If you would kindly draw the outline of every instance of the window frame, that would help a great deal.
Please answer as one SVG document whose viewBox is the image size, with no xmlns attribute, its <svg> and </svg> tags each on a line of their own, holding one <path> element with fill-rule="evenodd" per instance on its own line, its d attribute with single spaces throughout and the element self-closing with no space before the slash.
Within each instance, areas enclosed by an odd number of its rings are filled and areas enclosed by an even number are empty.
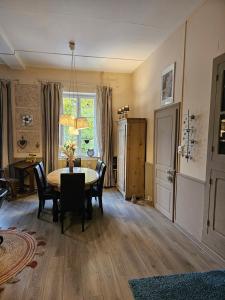
<svg viewBox="0 0 225 300">
<path fill-rule="evenodd" d="M 96 134 L 96 93 L 80 92 L 73 92 L 63 91 L 62 96 L 62 100 L 60 106 L 60 115 L 64 113 L 64 98 L 69 98 L 67 97 L 76 98 L 77 100 L 76 108 L 77 110 L 77 117 L 84 117 L 82 116 L 81 115 L 81 98 L 93 98 L 94 102 L 94 114 L 93 119 L 94 129 L 93 127 L 94 132 L 93 136 L 94 144 L 94 150 L 95 154 L 94 157 L 98 157 L 97 137 Z M 64 134 L 63 125 L 59 125 L 59 158 L 65 158 L 64 154 L 60 150 L 64 143 Z M 76 139 L 77 145 L 77 149 L 76 156 L 81 157 L 88 158 L 87 152 L 85 155 L 81 153 L 81 143 L 82 139 L 81 138 L 81 134 L 79 134 L 77 140 Z"/>
</svg>

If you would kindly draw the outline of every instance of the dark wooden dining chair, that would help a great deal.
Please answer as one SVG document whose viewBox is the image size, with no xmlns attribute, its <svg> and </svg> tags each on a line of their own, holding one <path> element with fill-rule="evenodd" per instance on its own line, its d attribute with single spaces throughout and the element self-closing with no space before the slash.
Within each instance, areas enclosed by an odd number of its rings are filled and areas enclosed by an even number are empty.
<svg viewBox="0 0 225 300">
<path fill-rule="evenodd" d="M 106 166 L 104 162 L 102 162 L 99 173 L 99 178 L 96 184 L 92 186 L 91 194 L 91 198 L 92 197 L 98 198 L 99 205 L 102 215 L 103 213 L 103 207 L 102 198 L 103 190 L 104 178 L 106 170 Z"/>
<path fill-rule="evenodd" d="M 40 161 L 38 164 L 40 168 L 43 178 L 45 181 L 46 182 L 47 182 L 46 179 L 46 177 L 44 165 L 43 161 Z"/>
<path fill-rule="evenodd" d="M 85 215 L 85 175 L 84 173 L 72 173 L 68 174 L 61 174 L 61 180 L 60 207 L 60 215 L 61 229 L 61 233 L 64 233 L 64 217 L 66 212 L 76 212 L 81 215 L 82 225 L 82 232 L 84 231 Z"/>
<path fill-rule="evenodd" d="M 50 186 L 46 186 L 44 178 L 39 165 L 37 165 L 33 168 L 37 185 L 39 201 L 38 218 L 40 218 L 40 214 L 44 208 L 46 199 L 47 200 L 49 200 L 53 201 L 53 222 L 57 222 L 58 220 L 58 205 L 59 193 L 53 190 Z"/>
<path fill-rule="evenodd" d="M 74 163 L 74 167 L 81 167 L 81 158 L 77 157 L 79 158 L 75 158 Z M 67 162 L 66 167 L 69 167 L 69 163 L 67 159 Z"/>
<path fill-rule="evenodd" d="M 98 172 L 99 175 L 101 168 L 101 164 L 102 166 L 103 161 L 99 159 L 97 162 L 95 170 Z"/>
</svg>

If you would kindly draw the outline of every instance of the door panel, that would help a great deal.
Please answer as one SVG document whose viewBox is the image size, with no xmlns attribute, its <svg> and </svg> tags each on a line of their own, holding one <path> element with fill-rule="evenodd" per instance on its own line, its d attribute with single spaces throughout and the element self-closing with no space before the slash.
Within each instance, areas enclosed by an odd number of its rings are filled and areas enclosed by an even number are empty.
<svg viewBox="0 0 225 300">
<path fill-rule="evenodd" d="M 213 170 L 211 174 L 211 183 L 209 203 L 208 229 L 207 241 L 215 251 L 224 256 L 225 252 L 225 172 L 221 171 Z"/>
<path fill-rule="evenodd" d="M 176 157 L 177 135 L 178 135 L 177 131 L 178 113 L 179 105 L 177 104 L 155 112 L 155 139 L 154 164 L 155 170 L 154 199 L 155 207 L 166 216 L 171 220 L 173 220 L 174 202 L 174 189 L 176 166 Z"/>
</svg>

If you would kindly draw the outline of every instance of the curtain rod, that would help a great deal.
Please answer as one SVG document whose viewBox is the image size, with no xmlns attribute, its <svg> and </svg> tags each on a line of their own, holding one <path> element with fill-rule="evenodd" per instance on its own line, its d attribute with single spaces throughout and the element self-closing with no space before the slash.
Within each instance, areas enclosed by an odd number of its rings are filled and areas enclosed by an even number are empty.
<svg viewBox="0 0 225 300">
<path fill-rule="evenodd" d="M 40 83 L 47 83 L 45 82 L 54 83 L 67 83 L 65 84 L 72 82 L 69 80 L 60 80 L 44 79 L 38 79 L 36 80 Z M 96 86 L 99 84 L 97 83 L 80 82 L 77 82 L 78 85 L 91 86 Z"/>
</svg>

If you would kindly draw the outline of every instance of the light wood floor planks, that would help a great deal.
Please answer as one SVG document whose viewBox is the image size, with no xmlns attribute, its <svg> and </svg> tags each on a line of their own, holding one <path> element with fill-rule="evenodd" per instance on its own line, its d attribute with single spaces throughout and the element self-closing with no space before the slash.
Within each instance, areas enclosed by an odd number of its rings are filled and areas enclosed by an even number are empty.
<svg viewBox="0 0 225 300">
<path fill-rule="evenodd" d="M 133 204 L 125 201 L 115 189 L 105 190 L 103 199 L 104 209 L 104 216 L 102 217 L 94 200 L 94 219 L 87 224 L 85 232 L 81 233 L 81 226 L 78 219 L 68 220 L 65 235 L 61 235 L 59 224 L 51 223 L 51 215 L 47 213 L 43 215 L 41 221 L 36 218 L 38 203 L 36 195 L 4 204 L 0 211 L 0 226 L 4 228 L 15 226 L 22 229 L 26 228 L 37 232 L 39 236 L 45 237 L 47 244 L 45 255 L 38 259 L 38 267 L 33 270 L 27 268 L 19 275 L 20 280 L 17 284 L 6 285 L 0 296 L 1 300 L 37 300 L 41 299 L 52 300 L 66 300 L 77 299 L 88 300 L 133 299 L 128 284 L 128 279 L 155 275 L 208 270 L 222 268 L 215 261 L 203 252 L 186 237 L 169 221 L 152 208 Z"/>
</svg>

